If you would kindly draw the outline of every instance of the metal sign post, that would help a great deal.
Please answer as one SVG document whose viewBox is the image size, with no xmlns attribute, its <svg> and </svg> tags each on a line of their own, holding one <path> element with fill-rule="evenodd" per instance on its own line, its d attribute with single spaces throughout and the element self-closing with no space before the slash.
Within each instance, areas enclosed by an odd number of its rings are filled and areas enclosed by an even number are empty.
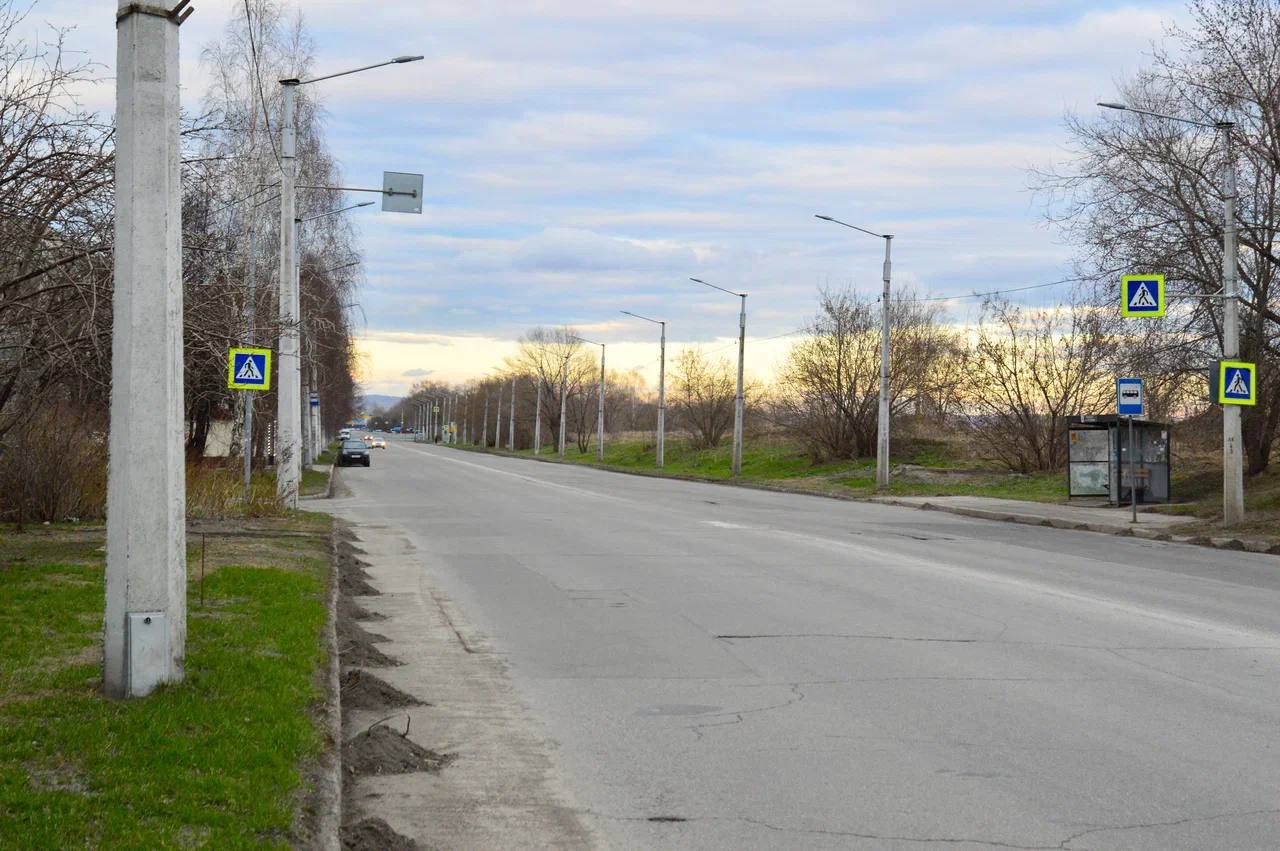
<svg viewBox="0 0 1280 851">
<path fill-rule="evenodd" d="M 1131 523 L 1137 523 L 1137 477 L 1134 426 L 1134 418 L 1144 416 L 1145 400 L 1144 386 L 1142 378 L 1117 378 L 1117 413 L 1122 416 L 1126 416 L 1128 421 L 1128 436 L 1127 447 L 1131 504 Z"/>
</svg>

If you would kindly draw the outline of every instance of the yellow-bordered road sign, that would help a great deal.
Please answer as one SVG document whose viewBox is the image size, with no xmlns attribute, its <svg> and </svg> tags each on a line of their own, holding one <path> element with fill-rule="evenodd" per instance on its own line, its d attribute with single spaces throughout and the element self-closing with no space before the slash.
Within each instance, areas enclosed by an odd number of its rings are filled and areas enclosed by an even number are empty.
<svg viewBox="0 0 1280 851">
<path fill-rule="evenodd" d="M 1234 361 L 1220 361 L 1218 380 L 1218 404 L 1256 405 L 1257 397 L 1257 369 L 1254 363 Z"/>
<path fill-rule="evenodd" d="M 1122 277 L 1121 300 L 1121 311 L 1123 317 L 1161 317 L 1165 315 L 1166 309 L 1165 280 L 1163 275 L 1148 274 L 1146 275 L 1127 275 Z"/>
<path fill-rule="evenodd" d="M 228 388 L 232 389 L 266 391 L 270 389 L 270 373 L 272 353 L 271 349 L 249 348 L 230 348 L 228 356 Z"/>
</svg>

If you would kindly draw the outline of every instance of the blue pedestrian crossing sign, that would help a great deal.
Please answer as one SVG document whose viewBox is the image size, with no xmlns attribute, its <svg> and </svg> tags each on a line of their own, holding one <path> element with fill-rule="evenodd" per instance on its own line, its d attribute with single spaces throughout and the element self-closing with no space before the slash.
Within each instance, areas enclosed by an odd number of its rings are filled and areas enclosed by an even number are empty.
<svg viewBox="0 0 1280 851">
<path fill-rule="evenodd" d="M 1218 404 L 1256 405 L 1257 397 L 1256 374 L 1256 364 L 1236 361 L 1220 361 L 1219 365 L 1218 384 Z"/>
<path fill-rule="evenodd" d="M 1166 309 L 1165 282 L 1163 275 L 1147 274 L 1149 275 L 1127 275 L 1122 278 L 1121 301 L 1121 311 L 1123 317 L 1161 317 L 1165 315 Z"/>
<path fill-rule="evenodd" d="M 266 391 L 270 389 L 270 372 L 272 352 L 268 349 L 250 348 L 231 348 L 228 357 L 228 388 L 233 389 Z"/>
</svg>

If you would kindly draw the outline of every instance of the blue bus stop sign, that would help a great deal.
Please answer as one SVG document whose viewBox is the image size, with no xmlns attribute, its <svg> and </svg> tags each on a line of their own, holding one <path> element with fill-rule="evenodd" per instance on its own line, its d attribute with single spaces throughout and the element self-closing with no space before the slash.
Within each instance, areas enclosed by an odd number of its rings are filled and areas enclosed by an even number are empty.
<svg viewBox="0 0 1280 851">
<path fill-rule="evenodd" d="M 1139 378 L 1117 378 L 1117 413 L 1122 416 L 1144 417 L 1145 398 L 1143 380 Z"/>
</svg>

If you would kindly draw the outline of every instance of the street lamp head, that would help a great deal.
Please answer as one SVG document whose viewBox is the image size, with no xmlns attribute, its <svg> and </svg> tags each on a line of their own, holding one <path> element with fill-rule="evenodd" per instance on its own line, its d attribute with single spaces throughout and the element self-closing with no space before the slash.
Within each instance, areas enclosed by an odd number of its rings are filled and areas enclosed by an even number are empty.
<svg viewBox="0 0 1280 851">
<path fill-rule="evenodd" d="M 394 64 L 399 64 L 417 61 L 424 59 L 424 56 L 420 55 L 405 55 L 396 57 L 390 61 Z"/>
<path fill-rule="evenodd" d="M 1112 102 L 1097 102 L 1097 106 L 1110 109 L 1123 111 L 1128 110 L 1128 107 L 1124 104 Z"/>
<path fill-rule="evenodd" d="M 826 215 L 820 214 L 815 214 L 815 218 L 828 221 L 835 221 L 832 217 Z"/>
<path fill-rule="evenodd" d="M 697 278 L 690 277 L 689 280 L 702 284 L 707 285 L 710 285 L 706 282 Z"/>
<path fill-rule="evenodd" d="M 365 202 L 361 202 L 355 205 L 357 207 L 365 207 L 373 205 L 376 202 L 372 201 Z"/>
</svg>

